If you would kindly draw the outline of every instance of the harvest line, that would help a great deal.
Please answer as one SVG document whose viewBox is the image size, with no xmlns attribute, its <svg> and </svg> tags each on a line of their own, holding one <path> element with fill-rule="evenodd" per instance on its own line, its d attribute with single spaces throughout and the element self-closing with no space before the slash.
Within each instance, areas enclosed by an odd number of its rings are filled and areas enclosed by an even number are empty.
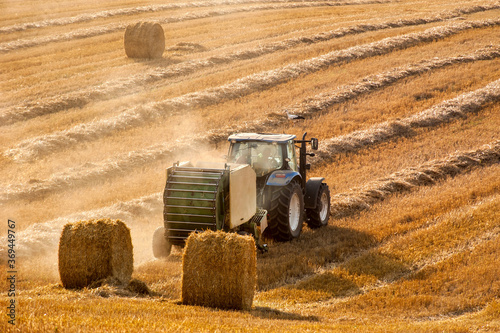
<svg viewBox="0 0 500 333">
<path fill-rule="evenodd" d="M 21 39 L 0 44 L 0 53 L 4 53 L 20 49 L 39 46 L 51 43 L 69 41 L 99 36 L 116 32 L 124 31 L 128 23 L 114 23 L 91 28 L 81 28 L 68 33 L 54 35 L 42 37 L 37 37 L 26 39 Z M 166 18 L 160 17 L 154 20 L 161 24 L 167 24 L 213 17 L 228 15 L 239 13 L 258 11 L 271 10 L 302 8 L 349 5 L 354 4 L 383 3 L 383 1 L 370 1 L 338 3 L 333 4 L 321 2 L 312 2 L 290 3 L 275 5 L 258 5 L 241 8 L 227 9 L 216 9 L 199 13 L 190 13 L 179 16 L 170 17 Z"/>
<path fill-rule="evenodd" d="M 363 186 L 348 193 L 337 194 L 331 198 L 331 212 L 333 218 L 339 218 L 352 216 L 364 210 L 370 209 L 373 204 L 384 200 L 393 194 L 408 191 L 416 187 L 432 185 L 439 181 L 470 171 L 474 167 L 484 167 L 500 162 L 500 141 L 497 141 L 473 151 L 456 153 L 442 159 L 431 161 L 414 168 L 408 168 L 394 173 L 385 178 L 368 183 Z"/>
<path fill-rule="evenodd" d="M 456 64 L 468 63 L 476 61 L 491 60 L 500 57 L 500 47 L 486 47 L 468 55 L 429 60 L 413 63 L 400 67 L 394 68 L 388 71 L 368 76 L 361 79 L 354 83 L 341 86 L 329 92 L 322 93 L 304 100 L 301 103 L 285 108 L 295 114 L 307 117 L 312 115 L 317 112 L 323 111 L 334 105 L 348 101 L 384 88 L 401 80 L 409 77 Z M 280 113 L 270 112 L 265 120 L 259 120 L 248 122 L 243 125 L 229 127 L 215 131 L 209 132 L 209 140 L 214 143 L 224 140 L 229 135 L 236 132 L 258 132 L 267 131 L 271 128 L 283 124 L 287 121 Z M 333 138 L 326 142 L 327 146 L 334 140 L 339 138 Z M 480 95 L 485 94 L 481 90 L 474 92 Z M 340 152 L 354 151 L 354 147 L 353 149 Z M 483 99 L 479 96 L 479 102 Z M 344 136 L 349 137 L 352 133 Z M 322 148 L 326 143 L 322 143 Z"/>
<path fill-rule="evenodd" d="M 469 29 L 479 28 L 500 25 L 500 19 L 495 20 L 477 21 L 450 24 L 445 26 L 428 29 L 420 33 L 412 33 L 399 36 L 386 38 L 380 41 L 331 52 L 327 54 L 283 67 L 250 75 L 225 85 L 158 102 L 151 103 L 128 110 L 114 117 L 81 124 L 69 129 L 25 140 L 5 152 L 4 155 L 19 161 L 26 161 L 84 142 L 92 141 L 112 134 L 117 131 L 140 126 L 162 118 L 195 108 L 205 107 L 244 96 L 279 85 L 297 78 L 302 75 L 317 72 L 333 65 L 385 54 L 398 50 L 411 47 L 424 42 L 431 42 L 437 39 L 442 39 Z"/>
<path fill-rule="evenodd" d="M 239 60 L 251 59 L 276 52 L 289 49 L 304 44 L 312 44 L 327 41 L 332 39 L 366 32 L 407 26 L 420 25 L 447 20 L 461 15 L 496 9 L 500 8 L 500 5 L 491 5 L 487 6 L 476 6 L 456 9 L 452 11 L 446 11 L 427 18 L 401 19 L 375 24 L 361 24 L 329 31 L 309 36 L 304 36 L 292 38 L 279 42 L 273 42 L 254 48 L 214 57 L 179 64 L 166 69 L 157 69 L 125 79 L 115 80 L 106 82 L 96 87 L 66 94 L 66 95 L 37 100 L 36 104 L 30 103 L 10 108 L 0 115 L 0 124 L 5 125 L 57 112 L 75 107 L 82 107 L 93 101 L 108 99 L 112 96 L 125 95 L 128 89 L 135 88 L 139 85 L 190 74 L 205 68 L 211 68 L 221 64 L 226 64 Z"/>
<path fill-rule="evenodd" d="M 491 83 L 484 87 L 438 104 L 428 109 L 414 115 L 398 120 L 389 121 L 375 125 L 367 129 L 353 132 L 345 135 L 332 138 L 324 141 L 322 145 L 322 149 L 319 153 L 319 158 L 328 159 L 338 154 L 358 151 L 383 142 L 410 134 L 415 129 L 422 128 L 435 127 L 451 121 L 457 118 L 462 118 L 471 113 L 479 111 L 483 105 L 500 100 L 500 79 Z"/>
<path fill-rule="evenodd" d="M 420 186 L 428 186 L 451 177 L 471 171 L 475 167 L 484 167 L 500 162 L 500 140 L 477 149 L 467 152 L 454 153 L 443 159 L 436 160 L 426 163 L 414 168 L 407 168 L 392 174 L 386 178 L 374 181 L 367 184 L 359 189 L 333 196 L 331 209 L 333 218 L 340 218 L 354 215 L 363 210 L 369 209 L 373 204 L 386 199 L 391 195 L 395 193 L 405 192 Z M 19 253 L 23 256 L 31 257 L 53 252 L 56 247 L 63 225 L 69 222 L 84 220 L 106 216 L 110 218 L 131 221 L 138 215 L 147 215 L 162 212 L 162 193 L 158 192 L 146 196 L 97 209 L 81 212 L 42 223 L 34 224 L 20 233 Z M 6 249 L 0 248 L 0 255 Z"/>
<path fill-rule="evenodd" d="M 133 226 L 134 217 L 138 215 L 145 215 L 157 213 L 162 211 L 161 200 L 162 196 L 161 193 L 155 193 L 125 202 L 121 202 L 101 208 L 72 214 L 43 223 L 36 223 L 31 225 L 26 229 L 18 233 L 19 241 L 16 245 L 18 249 L 18 255 L 22 258 L 31 258 L 46 255 L 57 252 L 58 243 L 64 224 L 75 222 L 82 220 L 98 219 L 104 216 L 114 219 L 120 219 L 126 221 L 129 226 Z M 2 252 L 6 249 L 0 245 L 0 264 L 7 256 Z M 0 240 L 4 240 L 3 236 Z"/>
<path fill-rule="evenodd" d="M 56 26 L 60 26 L 91 21 L 96 19 L 113 17 L 118 16 L 125 16 L 137 14 L 158 12 L 176 9 L 210 7 L 232 5 L 266 3 L 293 3 L 297 1 L 289 0 L 272 0 L 268 1 L 258 0 L 220 0 L 218 1 L 197 2 L 179 3 L 174 3 L 158 5 L 141 6 L 137 7 L 106 10 L 93 13 L 86 13 L 71 17 L 67 17 L 33 22 L 21 23 L 0 28 L 0 34 L 5 34 L 23 31 L 31 29 L 35 29 Z M 364 4 L 367 2 L 353 1 L 348 3 L 358 4 L 360 3 Z M 322 0 L 313 1 L 309 0 L 308 2 L 314 2 Z"/>
<path fill-rule="evenodd" d="M 50 179 L 28 186 L 21 184 L 8 186 L 7 191 L 0 193 L 0 203 L 13 200 L 39 197 L 53 192 L 97 182 L 105 178 L 114 177 L 125 174 L 135 168 L 146 165 L 158 160 L 172 158 L 176 155 L 183 152 L 196 151 L 196 147 L 211 139 L 224 140 L 234 131 L 229 129 L 228 133 L 219 132 L 215 135 L 207 132 L 204 136 L 181 138 L 178 142 L 155 145 L 141 150 L 130 152 L 108 160 L 67 170 L 57 174 L 52 175 Z M 318 151 L 318 155 L 312 162 L 318 162 L 332 157 L 338 153 L 357 150 L 371 146 L 407 133 L 414 128 L 436 126 L 460 117 L 466 116 L 471 112 L 476 112 L 486 103 L 500 99 L 500 79 L 476 91 L 465 93 L 455 98 L 445 101 L 419 113 L 397 121 L 383 123 L 367 130 L 355 132 L 351 134 L 326 140 Z M 270 119 L 271 127 L 276 125 Z M 253 130 L 255 128 L 245 128 Z"/>
</svg>

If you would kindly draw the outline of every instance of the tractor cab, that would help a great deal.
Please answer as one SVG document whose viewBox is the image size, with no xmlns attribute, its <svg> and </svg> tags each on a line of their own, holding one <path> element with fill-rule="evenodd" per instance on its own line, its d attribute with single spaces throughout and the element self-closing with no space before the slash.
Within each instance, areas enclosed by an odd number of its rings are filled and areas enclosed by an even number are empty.
<svg viewBox="0 0 500 333">
<path fill-rule="evenodd" d="M 266 176 L 277 170 L 287 170 L 298 171 L 297 161 L 294 144 L 295 135 L 256 134 L 254 133 L 242 133 L 233 135 L 228 138 L 230 145 L 228 156 L 228 163 L 249 164 L 254 170 L 258 178 Z"/>
<path fill-rule="evenodd" d="M 330 201 L 330 194 L 327 184 L 323 182 L 324 177 L 314 177 L 306 180 L 306 173 L 310 166 L 306 161 L 306 156 L 315 156 L 305 150 L 309 143 L 314 151 L 318 149 L 318 142 L 317 138 L 305 139 L 307 132 L 303 135 L 302 139 L 297 140 L 295 135 L 285 134 L 240 133 L 229 136 L 228 140 L 230 144 L 227 162 L 232 163 L 250 165 L 256 174 L 256 182 L 257 206 L 265 209 L 268 213 L 268 226 L 266 230 L 267 235 L 278 240 L 289 240 L 299 236 L 304 218 L 310 227 L 315 228 L 328 224 Z M 299 153 L 298 157 L 296 153 L 296 143 Z"/>
</svg>

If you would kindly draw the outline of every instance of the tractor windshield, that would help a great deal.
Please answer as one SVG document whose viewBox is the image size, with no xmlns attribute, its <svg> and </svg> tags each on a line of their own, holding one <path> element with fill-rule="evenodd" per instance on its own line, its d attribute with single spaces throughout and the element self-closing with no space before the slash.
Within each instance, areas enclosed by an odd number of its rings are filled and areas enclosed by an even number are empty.
<svg viewBox="0 0 500 333">
<path fill-rule="evenodd" d="M 283 162 L 282 148 L 281 145 L 274 143 L 250 141 L 234 142 L 231 147 L 230 154 L 228 157 L 228 163 L 249 164 L 255 170 L 257 178 L 263 176 L 275 170 L 282 168 Z"/>
</svg>

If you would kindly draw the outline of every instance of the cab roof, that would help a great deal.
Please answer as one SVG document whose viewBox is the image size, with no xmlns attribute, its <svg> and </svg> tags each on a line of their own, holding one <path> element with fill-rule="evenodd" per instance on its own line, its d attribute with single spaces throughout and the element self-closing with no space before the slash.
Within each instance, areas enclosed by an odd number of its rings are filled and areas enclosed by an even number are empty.
<svg viewBox="0 0 500 333">
<path fill-rule="evenodd" d="M 279 143 L 285 143 L 296 138 L 296 135 L 286 134 L 278 134 L 256 133 L 240 133 L 234 134 L 229 136 L 228 141 L 234 142 L 249 141 L 258 141 L 274 143 L 274 142 Z"/>
</svg>

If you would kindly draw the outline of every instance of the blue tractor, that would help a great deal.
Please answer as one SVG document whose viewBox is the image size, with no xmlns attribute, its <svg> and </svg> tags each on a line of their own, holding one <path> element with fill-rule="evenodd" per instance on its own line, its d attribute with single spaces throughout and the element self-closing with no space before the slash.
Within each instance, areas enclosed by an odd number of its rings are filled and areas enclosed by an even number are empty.
<svg viewBox="0 0 500 333">
<path fill-rule="evenodd" d="M 157 229 L 153 237 L 153 252 L 156 257 L 168 256 L 172 245 L 183 246 L 190 233 L 207 229 L 251 233 L 256 239 L 258 248 L 264 249 L 260 235 L 279 241 L 288 241 L 300 236 L 304 221 L 312 228 L 318 228 L 328 224 L 330 213 L 330 190 L 323 177 L 314 177 L 307 179 L 306 174 L 310 167 L 306 160 L 307 156 L 315 156 L 305 150 L 309 143 L 314 151 L 318 149 L 318 140 L 314 138 L 306 140 L 306 132 L 299 141 L 295 135 L 282 134 L 240 133 L 232 135 L 228 138 L 230 144 L 226 163 L 218 164 L 203 162 L 194 165 L 189 162 L 177 163 L 167 169 L 167 181 L 164 193 L 164 226 Z"/>
<path fill-rule="evenodd" d="M 228 158 L 229 163 L 249 164 L 256 173 L 257 205 L 267 211 L 268 224 L 265 233 L 269 237 L 282 241 L 287 241 L 299 236 L 305 219 L 310 228 L 318 228 L 328 223 L 330 208 L 330 194 L 328 186 L 322 177 L 314 177 L 307 180 L 306 173 L 310 166 L 306 161 L 306 156 L 314 156 L 314 153 L 306 153 L 306 144 L 310 143 L 313 150 L 318 150 L 318 139 L 305 140 L 306 132 L 301 140 L 296 140 L 296 135 L 284 134 L 264 134 L 242 133 L 231 135 L 228 139 L 230 143 Z M 299 158 L 297 159 L 295 147 L 299 144 Z"/>
</svg>

